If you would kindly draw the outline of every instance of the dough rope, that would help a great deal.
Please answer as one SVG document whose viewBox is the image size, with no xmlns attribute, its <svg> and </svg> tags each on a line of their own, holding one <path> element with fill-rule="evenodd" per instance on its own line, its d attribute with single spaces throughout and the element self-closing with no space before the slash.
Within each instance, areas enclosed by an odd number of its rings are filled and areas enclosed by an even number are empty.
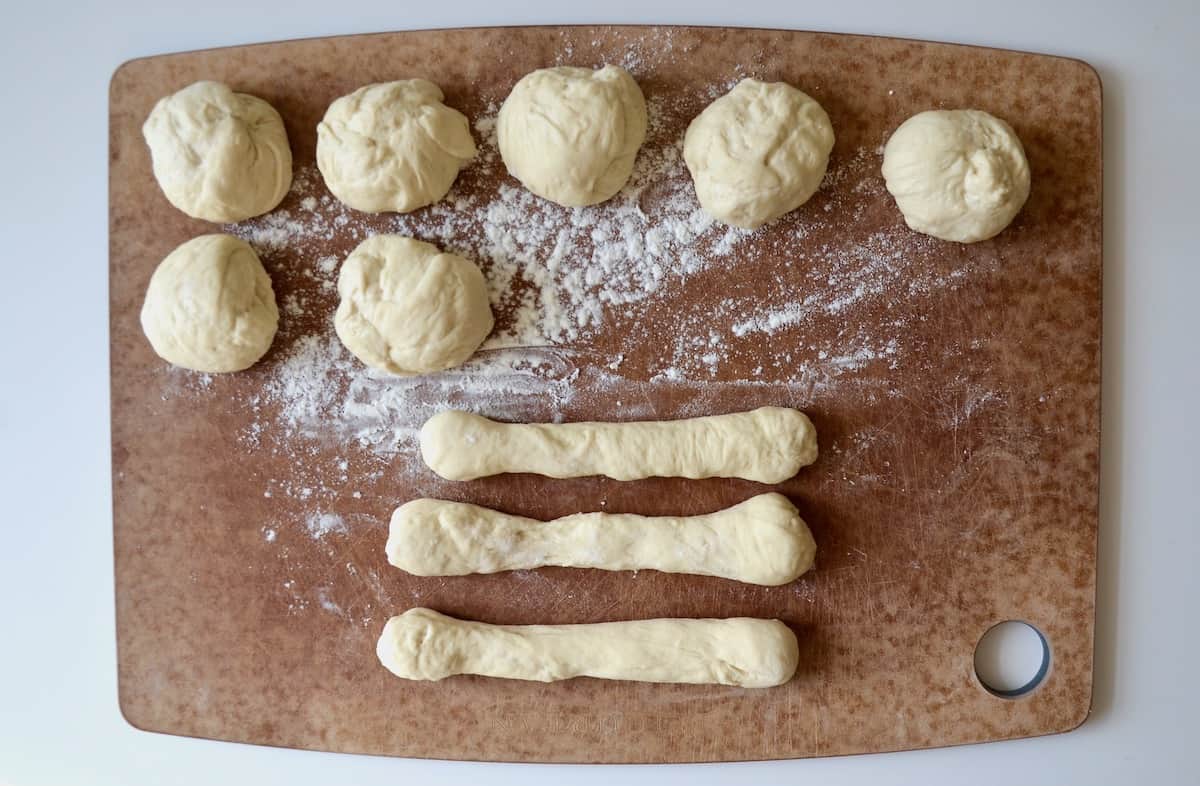
<svg viewBox="0 0 1200 786">
<path fill-rule="evenodd" d="M 672 421 L 650 421 L 615 423 L 505 424 L 463 411 L 443 411 L 426 422 L 420 433 L 420 448 L 425 463 L 441 477 L 451 480 L 469 480 L 502 473 L 528 472 L 556 478 L 602 475 L 618 480 L 632 480 L 658 476 L 683 478 L 734 477 L 766 483 L 780 483 L 817 459 L 816 431 L 808 417 L 796 409 L 764 407 L 747 412 Z"/>
<path fill-rule="evenodd" d="M 664 683 L 717 684 L 754 688 L 778 686 L 790 680 L 798 665 L 798 643 L 792 631 L 779 620 L 744 618 L 714 619 L 659 619 L 586 624 L 507 626 L 459 620 L 425 608 L 414 608 L 387 621 L 376 647 L 381 664 L 401 679 L 439 680 L 449 676 L 464 674 L 548 682 L 583 676 L 599 678 Z"/>
<path fill-rule="evenodd" d="M 718 577 L 773 587 L 793 581 L 812 566 L 817 547 L 808 528 L 786 496 L 767 492 L 715 513 L 685 517 L 650 517 L 630 514 L 580 513 L 544 522 L 465 503 L 430 499 L 417 499 L 397 508 L 392 517 L 386 549 L 390 564 L 418 576 L 464 575 L 554 566 L 619 570 L 647 569 Z"/>
</svg>

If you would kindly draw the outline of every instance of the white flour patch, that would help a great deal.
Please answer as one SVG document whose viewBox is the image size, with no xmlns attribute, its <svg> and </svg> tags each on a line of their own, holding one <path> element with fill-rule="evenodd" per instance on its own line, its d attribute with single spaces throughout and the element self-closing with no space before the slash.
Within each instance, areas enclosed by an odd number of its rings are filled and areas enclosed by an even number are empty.
<svg viewBox="0 0 1200 786">
<path fill-rule="evenodd" d="M 398 378 L 375 374 L 359 374 L 353 378 L 341 407 L 341 421 L 361 446 L 391 455 L 406 447 L 415 447 L 417 432 L 426 419 L 444 409 L 464 406 L 482 415 L 518 420 L 525 401 L 541 408 L 548 401 L 555 410 L 570 402 L 576 393 L 574 383 L 580 372 L 560 354 L 542 351 L 525 353 L 504 350 L 486 352 L 459 368 L 438 374 L 416 377 Z"/>
<path fill-rule="evenodd" d="M 308 516 L 305 523 L 309 534 L 314 538 L 319 539 L 331 533 L 345 533 L 347 529 L 346 523 L 340 515 L 332 513 L 314 513 Z"/>
<path fill-rule="evenodd" d="M 316 587 L 315 594 L 319 606 L 325 611 L 329 613 L 344 617 L 346 615 L 340 605 L 333 600 L 330 594 L 330 588 L 325 586 Z"/>
<path fill-rule="evenodd" d="M 309 606 L 309 602 L 298 586 L 296 580 L 290 578 L 282 582 L 282 591 L 287 599 L 287 610 L 289 614 L 298 614 L 305 611 Z"/>
</svg>

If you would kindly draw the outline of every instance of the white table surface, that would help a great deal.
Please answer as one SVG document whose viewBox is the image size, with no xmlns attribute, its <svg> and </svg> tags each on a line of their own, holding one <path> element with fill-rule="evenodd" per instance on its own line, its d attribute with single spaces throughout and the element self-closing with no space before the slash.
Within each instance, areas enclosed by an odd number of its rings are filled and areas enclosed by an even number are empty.
<svg viewBox="0 0 1200 786">
<path fill-rule="evenodd" d="M 0 10 L 3 277 L 0 281 L 0 461 L 0 599 L 0 784 L 340 783 L 489 782 L 510 784 L 716 782 L 855 784 L 1200 783 L 1200 692 L 1192 663 L 1198 648 L 1200 528 L 1200 432 L 1195 411 L 1200 385 L 1200 259 L 1197 253 L 1200 103 L 1200 9 L 1193 0 L 1126 3 L 974 2 L 922 0 L 872 5 L 854 0 L 814 3 L 616 0 L 592 4 L 527 0 L 519 12 L 482 0 L 411 4 L 397 2 L 208 0 L 177 5 L 126 0 L 71 5 L 45 0 L 9 1 Z M 998 46 L 1074 56 L 1091 62 L 1103 75 L 1105 124 L 1105 288 L 1103 492 L 1094 710 L 1081 730 L 1054 737 L 929 751 L 816 760 L 728 765 L 597 767 L 448 763 L 290 751 L 148 734 L 129 727 L 118 713 L 113 616 L 108 412 L 106 171 L 108 79 L 119 63 L 135 56 L 298 37 L 427 27 L 559 22 L 665 22 L 764 26 L 891 35 Z"/>
</svg>

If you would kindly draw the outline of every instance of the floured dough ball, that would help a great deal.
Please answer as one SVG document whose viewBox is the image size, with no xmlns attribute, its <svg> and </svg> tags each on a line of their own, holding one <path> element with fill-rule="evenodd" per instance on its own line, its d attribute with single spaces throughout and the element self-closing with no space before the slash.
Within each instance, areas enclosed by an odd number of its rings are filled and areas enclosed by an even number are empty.
<svg viewBox="0 0 1200 786">
<path fill-rule="evenodd" d="M 693 179 L 699 201 L 706 211 L 723 223 L 753 230 L 799 207 L 816 192 L 825 173 L 835 137 L 828 115 L 815 100 L 787 83 L 766 83 L 746 78 L 725 95 L 712 102 L 689 125 L 684 140 L 684 159 Z"/>
<path fill-rule="evenodd" d="M 437 85 L 420 78 L 368 85 L 332 102 L 318 127 L 317 164 L 331 192 L 346 205 L 365 212 L 408 212 L 438 201 L 446 195 L 462 167 L 477 154 L 465 115 L 442 103 L 443 93 Z"/>
<path fill-rule="evenodd" d="M 938 110 L 921 112 L 905 121 L 893 134 L 885 147 L 882 171 L 888 188 L 910 228 L 944 240 L 971 243 L 992 237 L 1008 226 L 1026 201 L 1030 190 L 1030 170 L 1020 141 L 1008 123 L 980 110 Z"/>
<path fill-rule="evenodd" d="M 429 243 L 395 235 L 376 235 L 362 242 L 346 259 L 339 273 L 338 290 L 341 299 L 335 318 L 335 329 L 343 344 L 366 365 L 396 374 L 417 374 L 447 369 L 467 361 L 491 331 L 493 323 L 485 279 L 477 266 L 463 257 L 443 252 Z"/>
<path fill-rule="evenodd" d="M 270 279 L 254 250 L 242 240 L 225 234 L 210 234 L 195 238 L 179 246 L 162 261 L 152 275 L 141 314 L 142 329 L 158 355 L 174 365 L 202 372 L 228 372 L 242 370 L 254 364 L 269 348 L 277 330 L 278 313 Z"/>
<path fill-rule="evenodd" d="M 233 92 L 226 84 L 202 80 L 158 101 L 143 126 L 143 135 L 151 151 L 154 176 L 170 203 L 189 216 L 215 222 L 236 222 L 265 213 L 276 207 L 289 190 L 292 178 L 292 157 L 282 119 L 272 106 L 256 96 Z"/>
<path fill-rule="evenodd" d="M 535 194 L 564 206 L 584 206 L 603 202 L 617 193 L 628 180 L 647 129 L 647 109 L 640 87 L 624 69 L 609 65 L 597 70 L 572 67 L 556 67 L 535 71 L 520 79 L 500 109 L 497 121 L 498 145 L 507 170 Z"/>
</svg>

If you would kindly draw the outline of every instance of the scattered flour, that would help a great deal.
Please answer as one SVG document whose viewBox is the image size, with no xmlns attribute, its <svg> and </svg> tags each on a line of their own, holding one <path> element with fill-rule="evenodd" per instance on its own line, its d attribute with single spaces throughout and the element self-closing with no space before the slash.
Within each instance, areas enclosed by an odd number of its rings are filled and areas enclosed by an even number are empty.
<svg viewBox="0 0 1200 786">
<path fill-rule="evenodd" d="M 651 388 L 665 385 L 685 393 L 669 416 L 707 415 L 714 392 L 735 386 L 750 399 L 774 400 L 781 386 L 793 403 L 814 402 L 867 379 L 880 386 L 917 351 L 907 336 L 920 311 L 911 304 L 989 270 L 997 261 L 983 254 L 965 255 L 955 270 L 941 272 L 920 262 L 934 242 L 893 223 L 852 242 L 821 243 L 838 223 L 858 220 L 887 199 L 878 173 L 879 151 L 870 146 L 835 156 L 815 206 L 803 219 L 753 232 L 716 225 L 698 205 L 682 158 L 679 109 L 661 96 L 650 95 L 648 137 L 629 183 L 615 198 L 600 206 L 567 209 L 539 199 L 506 175 L 495 144 L 495 104 L 473 123 L 480 153 L 443 202 L 409 215 L 367 215 L 348 209 L 327 193 L 315 166 L 298 166 L 285 209 L 225 228 L 257 247 L 278 283 L 282 320 L 276 346 L 260 366 L 259 390 L 239 404 L 251 414 L 239 438 L 246 450 L 264 450 L 283 460 L 287 475 L 264 478 L 263 494 L 302 510 L 294 525 L 322 549 L 339 548 L 337 538 L 386 513 L 363 517 L 348 508 L 386 475 L 407 473 L 420 466 L 415 437 L 424 420 L 441 409 L 457 407 L 508 420 L 549 420 L 597 395 L 616 402 L 622 418 L 659 418 Z M 411 235 L 476 260 L 488 279 L 497 329 L 478 354 L 461 368 L 421 377 L 394 377 L 365 368 L 341 345 L 332 328 L 340 256 L 330 254 L 382 231 Z M 311 607 L 366 623 L 393 600 L 380 576 L 346 562 L 349 580 L 377 605 L 334 596 L 323 579 L 306 587 L 284 584 L 291 613 Z M 211 395 L 212 378 L 176 376 L 167 395 Z M 677 310 L 678 296 L 692 288 L 721 295 L 693 311 Z M 977 390 L 959 404 L 957 418 L 1000 399 L 994 391 Z M 635 73 L 652 66 L 656 52 L 632 48 L 623 64 Z M 739 266 L 766 263 L 776 274 L 755 274 L 753 289 L 741 285 Z M 277 521 L 262 529 L 263 540 L 273 544 L 288 522 Z M 737 74 L 726 84 L 708 86 L 708 100 L 729 90 L 745 74 Z M 603 343 L 615 333 L 627 335 L 627 344 Z M 808 582 L 795 590 L 813 603 Z M 881 387 L 870 395 L 891 396 L 897 392 Z"/>
<path fill-rule="evenodd" d="M 313 513 L 306 520 L 307 530 L 312 537 L 319 539 L 330 533 L 343 533 L 347 531 L 346 523 L 340 515 L 329 513 Z"/>
<path fill-rule="evenodd" d="M 170 368 L 163 372 L 162 399 L 186 397 L 201 406 L 232 408 L 213 423 L 242 423 L 235 438 L 252 461 L 271 520 L 249 524 L 254 541 L 279 562 L 262 566 L 287 614 L 325 614 L 364 628 L 375 627 L 404 604 L 435 603 L 443 580 L 404 581 L 384 565 L 380 550 L 395 492 L 434 495 L 445 489 L 421 466 L 415 435 L 429 415 L 453 406 L 508 420 L 547 420 L 588 409 L 595 397 L 622 419 L 698 416 L 738 400 L 748 406 L 785 402 L 827 415 L 832 437 L 820 445 L 829 462 L 819 481 L 872 494 L 884 488 L 905 494 L 921 476 L 889 422 L 839 423 L 847 402 L 884 402 L 947 432 L 955 454 L 971 447 L 953 440 L 968 421 L 1008 403 L 1012 393 L 977 385 L 970 374 L 948 374 L 941 397 L 931 401 L 899 400 L 911 392 L 893 380 L 923 371 L 929 354 L 916 336 L 930 309 L 948 305 L 940 295 L 971 283 L 975 289 L 1001 262 L 981 249 L 940 266 L 924 264 L 926 257 L 946 259 L 938 242 L 908 231 L 898 220 L 879 173 L 883 140 L 865 140 L 854 150 L 841 138 L 820 191 L 801 215 L 754 232 L 717 225 L 699 208 L 682 156 L 682 128 L 700 107 L 755 73 L 740 68 L 722 82 L 699 86 L 685 101 L 653 79 L 658 64 L 687 52 L 666 27 L 644 40 L 633 40 L 617 61 L 648 87 L 649 129 L 629 184 L 606 204 L 571 210 L 540 200 L 507 176 L 496 145 L 496 103 L 472 114 L 479 153 L 441 203 L 408 215 L 370 215 L 351 210 L 329 195 L 312 161 L 297 160 L 292 189 L 280 210 L 223 228 L 255 246 L 273 276 L 281 313 L 280 332 L 269 355 L 243 375 L 201 375 Z M 411 235 L 477 261 L 488 279 L 497 328 L 481 352 L 461 368 L 419 377 L 392 377 L 367 369 L 343 348 L 332 327 L 340 259 L 358 242 L 383 231 Z M 609 42 L 564 30 L 559 63 L 594 66 Z M 790 589 L 801 603 L 821 604 L 816 578 L 804 577 Z M 511 579 L 544 588 L 551 581 L 539 571 L 516 571 Z M 946 352 L 987 352 L 986 333 Z M 824 99 L 820 85 L 804 84 L 805 91 Z"/>
<path fill-rule="evenodd" d="M 603 325 L 607 310 L 647 300 L 669 283 L 677 285 L 722 257 L 732 254 L 751 233 L 726 231 L 717 227 L 696 201 L 682 158 L 682 140 L 671 138 L 663 99 L 649 99 L 649 134 L 629 182 L 616 197 L 602 205 L 568 209 L 541 199 L 508 179 L 501 183 L 495 193 L 479 192 L 456 196 L 420 214 L 392 216 L 389 231 L 422 237 L 481 262 L 490 283 L 493 307 L 510 314 L 487 347 L 519 347 L 576 342 L 594 335 Z M 478 174 L 489 174 L 501 165 L 496 154 L 495 119 L 490 115 L 475 123 L 483 145 Z"/>
</svg>

